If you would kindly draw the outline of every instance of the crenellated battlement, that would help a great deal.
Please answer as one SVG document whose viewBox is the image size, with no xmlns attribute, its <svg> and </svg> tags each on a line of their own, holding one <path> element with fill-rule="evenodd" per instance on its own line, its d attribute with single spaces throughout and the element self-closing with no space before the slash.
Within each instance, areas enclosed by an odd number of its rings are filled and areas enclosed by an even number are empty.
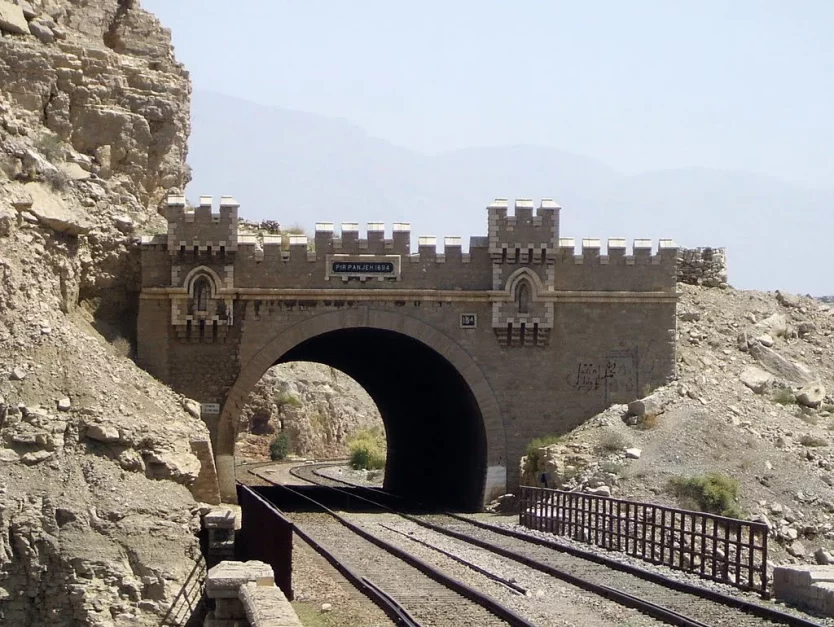
<svg viewBox="0 0 834 627">
<path fill-rule="evenodd" d="M 222 197 L 216 211 L 211 196 L 201 196 L 198 207 L 188 207 L 184 196 L 174 194 L 168 198 L 168 234 L 142 240 L 146 251 L 166 250 L 172 258 L 170 269 L 163 273 L 175 287 L 192 268 L 212 267 L 223 279 L 225 287 L 262 287 L 280 289 L 335 287 L 334 283 L 352 288 L 373 280 L 374 287 L 510 291 L 519 271 L 524 270 L 537 284 L 535 291 L 545 294 L 561 291 L 674 291 L 677 247 L 672 240 L 634 239 L 630 244 L 624 237 L 575 239 L 560 236 L 560 205 L 546 197 L 537 204 L 531 199 L 496 199 L 488 205 L 488 235 L 470 237 L 467 249 L 461 236 L 420 235 L 413 247 L 411 224 L 398 221 L 389 226 L 380 221 L 368 222 L 362 229 L 359 222 L 317 222 L 314 235 L 238 234 L 238 203 L 231 197 Z"/>
<path fill-rule="evenodd" d="M 561 207 L 551 199 L 543 199 L 536 209 L 532 199 L 519 199 L 514 202 L 514 214 L 508 214 L 509 203 L 507 199 L 497 198 L 487 207 L 489 232 L 489 252 L 493 259 L 515 259 L 523 256 L 544 258 L 555 253 L 557 249 L 559 236 L 559 215 Z"/>
<path fill-rule="evenodd" d="M 167 242 L 169 253 L 174 254 L 191 250 L 196 253 L 223 254 L 236 251 L 238 243 L 238 217 L 239 203 L 229 196 L 221 197 L 218 212 L 213 211 L 213 200 L 211 196 L 201 196 L 199 207 L 188 207 L 184 195 L 170 195 L 167 202 L 168 235 Z"/>
<path fill-rule="evenodd" d="M 639 265 L 667 263 L 675 264 L 678 250 L 677 244 L 671 239 L 660 239 L 655 253 L 652 240 L 643 238 L 634 239 L 630 254 L 625 238 L 609 238 L 604 252 L 599 238 L 582 238 L 581 247 L 577 250 L 575 238 L 559 238 L 558 247 L 558 259 L 564 263 L 608 265 Z"/>
</svg>

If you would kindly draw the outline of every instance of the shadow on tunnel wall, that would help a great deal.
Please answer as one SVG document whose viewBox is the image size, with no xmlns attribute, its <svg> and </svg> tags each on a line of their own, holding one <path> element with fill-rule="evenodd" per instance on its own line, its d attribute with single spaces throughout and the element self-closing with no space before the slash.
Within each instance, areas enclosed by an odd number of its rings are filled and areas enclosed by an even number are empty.
<svg viewBox="0 0 834 627">
<path fill-rule="evenodd" d="M 444 357 L 415 339 L 392 331 L 366 328 L 355 328 L 329 332 L 307 340 L 286 353 L 278 363 L 293 361 L 314 361 L 337 368 L 356 380 L 375 401 L 384 421 L 389 448 L 384 487 L 388 490 L 426 504 L 464 511 L 481 510 L 486 470 L 486 438 L 482 416 L 474 396 L 461 375 Z"/>
</svg>

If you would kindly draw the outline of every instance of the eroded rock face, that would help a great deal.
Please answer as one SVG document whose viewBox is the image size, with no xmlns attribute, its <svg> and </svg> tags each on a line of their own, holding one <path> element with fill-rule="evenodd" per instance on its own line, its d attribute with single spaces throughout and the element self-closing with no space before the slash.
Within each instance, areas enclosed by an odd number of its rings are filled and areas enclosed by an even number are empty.
<svg viewBox="0 0 834 627">
<path fill-rule="evenodd" d="M 0 625 L 158 626 L 195 564 L 200 515 L 213 495 L 206 426 L 184 409 L 182 400 L 130 361 L 130 326 L 107 328 L 101 311 L 110 310 L 114 321 L 130 320 L 138 278 L 135 230 L 155 230 L 164 223 L 155 208 L 168 187 L 180 187 L 186 183 L 185 144 L 189 125 L 187 73 L 173 60 L 168 32 L 131 0 L 32 0 L 25 2 L 0 1 Z M 27 27 L 14 29 L 9 23 L 22 17 Z"/>
<path fill-rule="evenodd" d="M 16 135 L 40 124 L 89 159 L 84 169 L 105 179 L 117 176 L 143 205 L 156 204 L 167 189 L 184 186 L 188 178 L 185 162 L 186 142 L 190 127 L 189 116 L 190 84 L 186 71 L 174 60 L 169 34 L 153 16 L 140 9 L 137 2 L 129 0 L 63 1 L 46 0 L 31 3 L 36 17 L 29 21 L 37 35 L 27 33 L 0 38 L 0 89 L 25 119 L 22 125 L 12 124 Z"/>
<path fill-rule="evenodd" d="M 238 449 L 242 458 L 259 459 L 268 457 L 268 443 L 282 430 L 289 434 L 293 453 L 305 456 L 320 458 L 342 457 L 348 454 L 347 438 L 358 429 L 382 426 L 382 421 L 377 408 L 366 392 L 353 380 L 343 373 L 322 364 L 296 362 L 273 367 L 257 385 L 241 415 Z"/>
</svg>

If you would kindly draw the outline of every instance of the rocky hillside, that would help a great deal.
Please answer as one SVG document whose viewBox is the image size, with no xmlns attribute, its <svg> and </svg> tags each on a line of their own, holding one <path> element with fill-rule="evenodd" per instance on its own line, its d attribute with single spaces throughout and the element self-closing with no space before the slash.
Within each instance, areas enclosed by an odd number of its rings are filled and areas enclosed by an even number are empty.
<svg viewBox="0 0 834 627">
<path fill-rule="evenodd" d="M 827 561 L 834 546 L 834 356 L 834 309 L 809 297 L 679 285 L 682 294 L 678 309 L 678 381 L 631 405 L 611 407 L 554 444 L 535 450 L 521 462 L 527 482 L 547 481 L 548 485 L 687 506 L 693 503 L 678 500 L 669 482 L 677 477 L 702 477 L 715 472 L 738 482 L 737 508 L 742 515 L 765 521 L 771 526 L 777 560 Z"/>
<path fill-rule="evenodd" d="M 358 429 L 382 426 L 381 416 L 371 398 L 355 381 L 342 372 L 320 364 L 300 362 L 293 362 L 271 368 L 252 392 L 246 407 L 242 412 L 238 443 L 238 462 L 269 459 L 269 444 L 278 433 L 284 432 L 289 435 L 292 452 L 298 455 L 320 459 L 347 456 L 346 438 Z"/>
<path fill-rule="evenodd" d="M 165 228 L 155 208 L 167 189 L 183 187 L 189 178 L 185 162 L 190 86 L 187 74 L 174 60 L 168 32 L 131 0 L 0 0 L 0 623 L 11 625 L 158 625 L 194 563 L 200 506 L 191 495 L 203 467 L 194 451 L 204 451 L 207 434 L 202 422 L 183 410 L 183 401 L 129 361 L 139 272 L 135 241 L 140 231 Z"/>
</svg>

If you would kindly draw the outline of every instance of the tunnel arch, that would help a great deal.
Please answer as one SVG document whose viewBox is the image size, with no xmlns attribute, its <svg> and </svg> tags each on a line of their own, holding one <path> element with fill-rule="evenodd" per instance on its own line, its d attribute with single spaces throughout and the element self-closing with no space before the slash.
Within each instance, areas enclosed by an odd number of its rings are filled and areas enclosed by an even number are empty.
<svg viewBox="0 0 834 627">
<path fill-rule="evenodd" d="M 396 338 L 400 346 L 409 346 L 420 359 L 436 359 L 433 364 L 446 372 L 447 378 L 459 378 L 460 390 L 471 398 L 473 411 L 477 411 L 483 442 L 482 476 L 475 496 L 480 506 L 485 498 L 506 488 L 506 435 L 500 408 L 492 388 L 475 360 L 456 342 L 443 332 L 417 319 L 402 313 L 368 307 L 360 307 L 320 314 L 290 326 L 258 345 L 242 346 L 240 372 L 225 401 L 218 425 L 216 459 L 221 491 L 224 501 L 234 501 L 234 453 L 236 420 L 251 390 L 269 368 L 277 363 L 294 360 L 321 361 L 337 367 L 356 379 L 367 389 L 375 386 L 362 373 L 356 378 L 347 357 L 337 364 L 315 358 L 323 343 L 315 338 L 340 338 L 344 346 L 353 345 L 346 338 L 359 332 L 366 339 L 376 333 L 378 337 Z M 388 421 L 397 419 L 382 409 L 387 431 L 391 431 Z M 379 405 L 380 390 L 368 390 Z"/>
</svg>

